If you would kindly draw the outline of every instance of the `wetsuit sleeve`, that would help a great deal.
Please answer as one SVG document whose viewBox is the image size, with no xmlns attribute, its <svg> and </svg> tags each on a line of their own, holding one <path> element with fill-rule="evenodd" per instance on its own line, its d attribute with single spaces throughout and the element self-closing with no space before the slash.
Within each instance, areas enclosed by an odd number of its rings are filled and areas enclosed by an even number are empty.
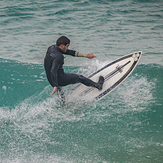
<svg viewBox="0 0 163 163">
<path fill-rule="evenodd" d="M 60 57 L 55 57 L 53 60 L 51 70 L 52 78 L 54 79 L 52 79 L 54 87 L 56 87 L 54 86 L 58 87 L 58 80 L 57 71 L 62 60 L 62 58 Z"/>
<path fill-rule="evenodd" d="M 65 51 L 67 52 L 63 54 L 71 55 L 77 57 L 87 57 L 87 54 L 86 54 L 72 50 L 67 49 L 69 50 Z"/>
<path fill-rule="evenodd" d="M 87 54 L 79 52 L 75 52 L 75 56 L 78 57 L 87 57 Z"/>
<path fill-rule="evenodd" d="M 75 56 L 76 51 L 72 50 L 70 50 L 68 49 L 64 54 L 68 55 Z"/>
</svg>

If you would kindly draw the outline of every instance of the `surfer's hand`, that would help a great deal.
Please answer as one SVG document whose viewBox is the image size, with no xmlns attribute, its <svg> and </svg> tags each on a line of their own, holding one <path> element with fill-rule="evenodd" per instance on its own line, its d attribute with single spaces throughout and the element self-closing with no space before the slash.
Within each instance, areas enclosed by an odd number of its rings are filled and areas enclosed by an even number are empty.
<svg viewBox="0 0 163 163">
<path fill-rule="evenodd" d="M 58 87 L 54 87 L 53 90 L 54 91 L 50 94 L 52 95 L 56 92 L 57 88 Z"/>
<path fill-rule="evenodd" d="M 89 53 L 88 55 L 87 53 L 87 58 L 92 59 L 97 56 L 92 55 L 94 54 L 93 53 Z"/>
</svg>

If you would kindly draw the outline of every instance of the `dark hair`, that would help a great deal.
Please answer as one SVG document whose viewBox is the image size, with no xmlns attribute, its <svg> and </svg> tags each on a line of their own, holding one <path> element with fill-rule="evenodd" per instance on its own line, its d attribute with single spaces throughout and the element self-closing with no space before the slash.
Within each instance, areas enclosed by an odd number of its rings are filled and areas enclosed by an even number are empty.
<svg viewBox="0 0 163 163">
<path fill-rule="evenodd" d="M 60 36 L 56 42 L 56 45 L 59 46 L 62 44 L 64 44 L 66 46 L 68 44 L 70 44 L 70 40 L 65 36 L 61 36 L 61 38 Z"/>
</svg>

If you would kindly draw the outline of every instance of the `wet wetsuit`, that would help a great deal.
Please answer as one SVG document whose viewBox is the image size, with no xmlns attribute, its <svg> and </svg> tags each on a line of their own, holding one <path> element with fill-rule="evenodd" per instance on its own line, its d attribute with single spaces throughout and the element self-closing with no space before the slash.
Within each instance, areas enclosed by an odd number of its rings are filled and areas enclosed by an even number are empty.
<svg viewBox="0 0 163 163">
<path fill-rule="evenodd" d="M 65 73 L 63 68 L 64 60 L 63 52 L 62 51 L 58 46 L 54 45 L 53 45 L 48 48 L 44 61 L 44 65 L 47 77 L 48 80 L 52 87 L 56 87 L 61 88 L 59 87 L 65 86 L 71 84 L 81 83 L 87 86 L 92 86 L 99 89 L 99 84 L 94 82 L 91 80 L 81 75 L 70 73 Z M 68 49 L 64 54 L 74 56 L 76 51 L 70 50 Z"/>
</svg>

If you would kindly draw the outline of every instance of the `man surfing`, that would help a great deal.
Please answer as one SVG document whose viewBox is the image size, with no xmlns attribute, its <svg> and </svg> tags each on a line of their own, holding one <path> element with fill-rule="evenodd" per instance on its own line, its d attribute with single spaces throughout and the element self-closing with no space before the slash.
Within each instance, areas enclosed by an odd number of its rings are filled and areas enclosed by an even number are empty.
<svg viewBox="0 0 163 163">
<path fill-rule="evenodd" d="M 71 84 L 81 83 L 87 86 L 89 86 L 97 88 L 98 90 L 102 90 L 102 87 L 104 82 L 104 78 L 101 76 L 100 75 L 99 80 L 97 83 L 81 75 L 76 74 L 72 73 L 65 73 L 63 67 L 64 62 L 64 58 L 63 54 L 70 55 L 76 57 L 85 57 L 91 59 L 92 59 L 95 57 L 92 53 L 86 54 L 72 50 L 69 50 L 68 48 L 70 44 L 70 40 L 65 36 L 61 36 L 56 42 L 56 45 L 53 45 L 48 48 L 47 51 L 46 55 L 44 59 L 44 66 L 46 73 L 47 78 L 49 82 L 53 88 L 53 92 L 50 94 L 53 95 L 56 91 L 62 96 L 60 97 L 64 98 L 64 95 L 62 90 L 61 87 L 64 86 Z"/>
</svg>

